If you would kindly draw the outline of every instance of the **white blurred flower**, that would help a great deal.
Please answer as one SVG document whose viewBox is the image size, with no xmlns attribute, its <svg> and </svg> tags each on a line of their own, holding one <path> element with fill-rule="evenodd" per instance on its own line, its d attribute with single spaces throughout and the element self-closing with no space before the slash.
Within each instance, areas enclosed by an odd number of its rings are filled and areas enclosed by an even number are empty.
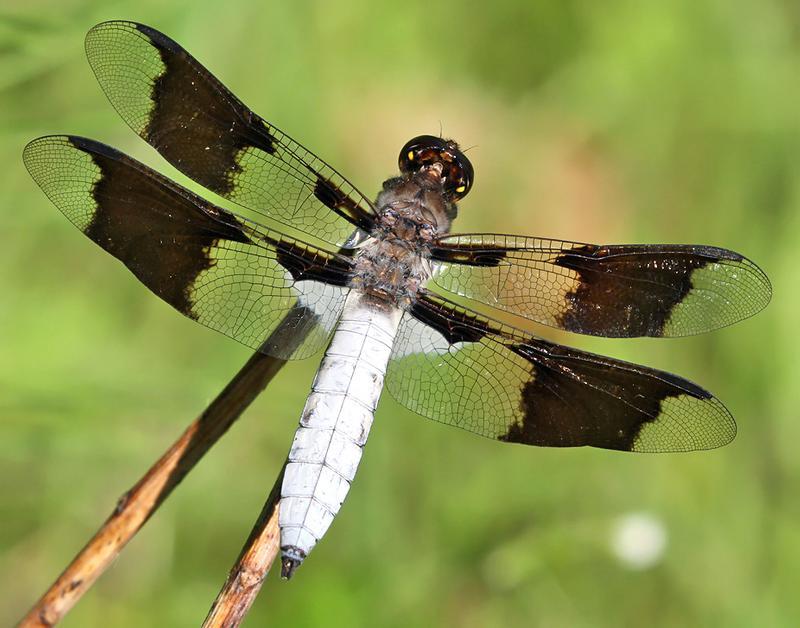
<svg viewBox="0 0 800 628">
<path fill-rule="evenodd" d="M 649 513 L 629 513 L 619 518 L 615 523 L 611 538 L 611 550 L 621 563 L 630 569 L 639 570 L 648 569 L 659 563 L 662 558 L 667 545 L 668 539 L 666 527 L 661 519 Z"/>
</svg>

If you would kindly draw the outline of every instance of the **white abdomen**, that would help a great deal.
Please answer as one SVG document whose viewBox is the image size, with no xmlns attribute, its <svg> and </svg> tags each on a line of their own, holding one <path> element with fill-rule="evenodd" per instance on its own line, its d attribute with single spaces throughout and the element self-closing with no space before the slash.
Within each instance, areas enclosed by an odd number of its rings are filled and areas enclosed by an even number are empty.
<svg viewBox="0 0 800 628">
<path fill-rule="evenodd" d="M 307 555 L 329 527 L 346 496 L 360 461 L 383 385 L 383 380 L 402 312 L 399 308 L 354 290 L 348 296 L 338 327 L 322 361 L 301 417 L 287 462 L 282 488 L 280 507 L 281 550 L 283 558 L 282 574 L 287 578 Z"/>
</svg>

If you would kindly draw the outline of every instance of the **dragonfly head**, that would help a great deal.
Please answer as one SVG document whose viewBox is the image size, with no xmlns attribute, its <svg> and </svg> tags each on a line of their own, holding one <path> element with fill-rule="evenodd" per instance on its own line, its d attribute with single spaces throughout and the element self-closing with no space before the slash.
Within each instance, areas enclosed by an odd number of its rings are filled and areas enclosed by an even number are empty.
<svg viewBox="0 0 800 628">
<path fill-rule="evenodd" d="M 470 190 L 473 182 L 474 172 L 471 163 L 461 151 L 456 142 L 438 137 L 427 135 L 421 135 L 408 141 L 399 153 L 399 166 L 402 174 L 426 173 L 439 179 L 446 198 L 454 202 L 463 198 Z"/>
</svg>

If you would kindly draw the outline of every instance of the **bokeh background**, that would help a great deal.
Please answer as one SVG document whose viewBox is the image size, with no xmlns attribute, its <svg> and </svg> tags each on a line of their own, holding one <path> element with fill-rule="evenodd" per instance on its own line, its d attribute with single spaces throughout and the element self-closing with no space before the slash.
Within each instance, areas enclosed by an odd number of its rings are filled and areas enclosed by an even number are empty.
<svg viewBox="0 0 800 628">
<path fill-rule="evenodd" d="M 100 20 L 123 17 L 150 24 L 182 43 L 251 107 L 339 168 L 369 195 L 395 170 L 397 149 L 414 134 L 443 132 L 467 146 L 477 174 L 474 190 L 462 206 L 457 229 L 518 233 L 597 242 L 690 242 L 732 247 L 757 261 L 773 280 L 775 296 L 767 311 L 734 327 L 686 340 L 594 340 L 532 327 L 547 338 L 680 373 L 716 392 L 739 421 L 739 437 L 723 450 L 685 455 L 635 455 L 593 450 L 547 450 L 500 444 L 418 418 L 384 396 L 351 496 L 326 537 L 290 584 L 271 574 L 245 625 L 324 626 L 791 626 L 800 619 L 800 345 L 797 341 L 800 233 L 800 7 L 796 0 L 563 1 L 337 2 L 5 0 L 0 7 L 0 352 L 0 624 L 8 625 L 21 616 L 110 512 L 116 500 L 217 393 L 250 355 L 248 350 L 177 315 L 64 219 L 29 179 L 19 156 L 26 141 L 42 133 L 71 132 L 106 141 L 174 176 L 172 169 L 127 128 L 103 96 L 83 56 L 83 33 Z M 284 460 L 317 360 L 288 364 L 265 393 L 179 488 L 62 625 L 69 626 L 198 626 L 225 578 Z"/>
</svg>

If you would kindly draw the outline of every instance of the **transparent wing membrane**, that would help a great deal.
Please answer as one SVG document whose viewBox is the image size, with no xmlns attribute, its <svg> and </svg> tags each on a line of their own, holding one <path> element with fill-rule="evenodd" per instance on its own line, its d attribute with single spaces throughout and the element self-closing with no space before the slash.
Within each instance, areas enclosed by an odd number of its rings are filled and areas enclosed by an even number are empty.
<svg viewBox="0 0 800 628">
<path fill-rule="evenodd" d="M 51 201 L 86 235 L 124 263 L 142 283 L 181 313 L 254 349 L 282 358 L 303 358 L 325 346 L 344 303 L 350 263 L 349 258 L 314 247 L 265 228 L 214 205 L 114 149 L 88 139 L 71 136 L 48 136 L 33 141 L 24 150 L 24 162 L 30 173 Z M 293 325 L 305 338 L 298 347 L 287 341 L 284 345 L 264 344 L 290 309 L 295 311 Z"/>
<path fill-rule="evenodd" d="M 454 293 L 543 324 L 583 334 L 614 337 L 668 337 L 693 335 L 729 325 L 753 315 L 765 307 L 771 298 L 771 286 L 765 274 L 751 261 L 735 252 L 714 247 L 690 245 L 600 245 L 493 234 L 450 235 L 440 239 L 433 251 L 436 284 Z"/>
<path fill-rule="evenodd" d="M 373 211 L 369 200 L 330 166 L 249 109 L 203 66 L 178 44 L 155 29 L 128 21 L 112 21 L 99 24 L 88 32 L 85 44 L 87 57 L 99 83 L 114 107 L 129 126 L 183 173 L 219 195 L 245 207 L 337 247 L 346 241 L 356 227 L 368 231 L 372 223 Z"/>
<path fill-rule="evenodd" d="M 587 446 L 639 452 L 671 452 L 715 448 L 730 442 L 736 434 L 735 422 L 721 402 L 697 385 L 672 374 L 553 344 L 499 324 L 433 295 L 426 295 L 403 317 L 386 380 L 386 387 L 398 402 L 425 417 L 495 439 L 538 446 Z"/>
</svg>

